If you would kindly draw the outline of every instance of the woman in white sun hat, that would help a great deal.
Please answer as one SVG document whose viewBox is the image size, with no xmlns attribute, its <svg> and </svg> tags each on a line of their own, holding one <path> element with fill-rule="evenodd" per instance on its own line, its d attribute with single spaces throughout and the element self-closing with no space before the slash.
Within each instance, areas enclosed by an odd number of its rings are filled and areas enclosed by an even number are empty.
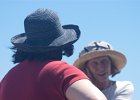
<svg viewBox="0 0 140 100">
<path fill-rule="evenodd" d="M 119 73 L 124 67 L 127 61 L 125 55 L 118 51 L 113 50 L 112 46 L 108 43 L 104 41 L 92 41 L 90 44 L 85 47 L 84 48 L 81 52 L 78 59 L 74 62 L 74 66 L 78 67 L 80 69 L 91 79 L 92 83 L 96 86 L 104 93 L 108 100 L 131 100 L 134 89 L 133 84 L 129 81 L 113 81 L 109 79 L 109 76 L 113 76 L 112 77 Z"/>
</svg>

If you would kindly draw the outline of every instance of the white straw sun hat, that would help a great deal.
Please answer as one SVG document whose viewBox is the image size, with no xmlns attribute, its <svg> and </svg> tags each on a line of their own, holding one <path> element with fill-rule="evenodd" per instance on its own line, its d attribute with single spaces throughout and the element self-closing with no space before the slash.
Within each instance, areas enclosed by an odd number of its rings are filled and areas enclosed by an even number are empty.
<svg viewBox="0 0 140 100">
<path fill-rule="evenodd" d="M 84 48 L 81 52 L 78 59 L 74 62 L 74 66 L 78 67 L 79 68 L 83 67 L 85 63 L 89 60 L 93 58 L 104 56 L 109 56 L 111 58 L 112 62 L 116 68 L 120 71 L 121 71 L 121 70 L 125 65 L 127 61 L 126 57 L 125 56 L 125 55 L 120 52 L 113 50 L 112 46 L 108 43 L 104 41 L 99 41 L 97 42 L 93 41 L 90 43 L 85 47 Z"/>
</svg>

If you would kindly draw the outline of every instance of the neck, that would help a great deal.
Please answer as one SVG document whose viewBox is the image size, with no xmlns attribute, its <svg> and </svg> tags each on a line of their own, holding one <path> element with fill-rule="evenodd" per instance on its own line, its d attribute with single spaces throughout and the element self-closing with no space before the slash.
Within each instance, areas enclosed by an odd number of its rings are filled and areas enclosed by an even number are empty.
<svg viewBox="0 0 140 100">
<path fill-rule="evenodd" d="M 113 84 L 113 81 L 109 80 L 104 81 L 92 80 L 92 83 L 101 90 L 103 90 L 109 87 Z"/>
</svg>

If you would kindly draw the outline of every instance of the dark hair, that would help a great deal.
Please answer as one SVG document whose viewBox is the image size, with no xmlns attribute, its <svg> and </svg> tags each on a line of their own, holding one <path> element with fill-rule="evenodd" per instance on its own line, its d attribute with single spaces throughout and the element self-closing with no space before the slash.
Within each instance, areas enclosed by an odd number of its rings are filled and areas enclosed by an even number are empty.
<svg viewBox="0 0 140 100">
<path fill-rule="evenodd" d="M 14 46 L 11 48 L 14 53 L 12 57 L 13 58 L 12 62 L 13 60 L 13 63 L 19 63 L 25 60 L 33 61 L 34 60 L 44 61 L 45 60 L 61 60 L 63 55 L 68 56 L 66 57 L 70 57 L 73 53 L 74 49 L 74 46 L 71 44 L 72 45 L 68 45 L 62 48 L 60 48 L 52 50 L 45 52 L 26 52 L 18 49 Z"/>
</svg>

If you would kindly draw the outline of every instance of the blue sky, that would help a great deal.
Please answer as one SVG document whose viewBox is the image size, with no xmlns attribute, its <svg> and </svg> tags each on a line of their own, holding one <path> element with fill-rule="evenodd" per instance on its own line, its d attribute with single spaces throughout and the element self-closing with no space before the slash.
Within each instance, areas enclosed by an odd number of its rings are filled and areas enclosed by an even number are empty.
<svg viewBox="0 0 140 100">
<path fill-rule="evenodd" d="M 81 36 L 79 40 L 75 43 L 75 52 L 73 56 L 69 58 L 64 57 L 63 60 L 67 61 L 68 63 L 72 64 L 77 57 L 78 57 L 79 53 L 83 47 L 93 40 L 102 40 L 111 43 L 114 48 L 115 49 L 120 51 L 126 55 L 128 61 L 126 66 L 122 71 L 122 72 L 113 78 L 111 79 L 116 80 L 127 80 L 131 81 L 134 85 L 135 89 L 133 97 L 133 100 L 139 100 L 140 98 L 139 94 L 140 92 L 140 82 L 138 77 L 139 69 L 140 55 L 139 50 L 140 52 L 140 46 L 138 46 L 140 42 L 140 1 L 138 0 L 5 0 L 1 0 L 0 3 L 1 4 L 0 9 L 0 45 L 1 56 L 0 77 L 0 81 L 4 76 L 14 65 L 11 60 L 12 60 L 12 52 L 9 48 L 13 45 L 10 42 L 11 37 L 12 37 L 17 34 L 25 32 L 24 31 L 24 27 L 23 22 L 26 16 L 38 8 L 48 8 L 53 10 L 57 12 L 60 18 L 61 23 L 62 25 L 67 24 L 78 24 L 81 30 Z"/>
</svg>

